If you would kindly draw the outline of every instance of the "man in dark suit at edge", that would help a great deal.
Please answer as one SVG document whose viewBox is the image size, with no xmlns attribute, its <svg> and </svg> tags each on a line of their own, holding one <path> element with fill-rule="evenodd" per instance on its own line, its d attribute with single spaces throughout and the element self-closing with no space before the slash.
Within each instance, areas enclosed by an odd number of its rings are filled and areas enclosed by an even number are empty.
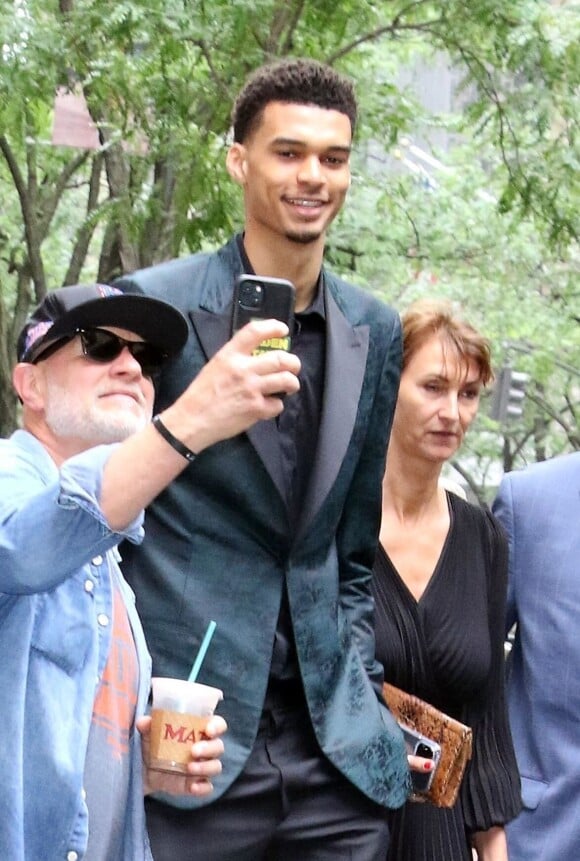
<svg viewBox="0 0 580 861">
<path fill-rule="evenodd" d="M 155 861 L 261 861 L 292 861 L 296 859 L 376 861 L 386 858 L 388 835 L 382 809 L 402 805 L 407 795 L 407 766 L 401 733 L 380 699 L 381 667 L 375 662 L 369 585 L 378 532 L 383 464 L 400 377 L 401 341 L 398 315 L 383 303 L 332 275 L 323 265 L 326 231 L 343 204 L 350 182 L 350 156 L 357 111 L 352 83 L 328 67 L 309 60 L 288 60 L 265 66 L 250 76 L 233 109 L 234 141 L 227 154 L 227 170 L 244 193 L 245 229 L 217 252 L 170 261 L 120 279 L 118 287 L 169 300 L 189 318 L 190 334 L 186 348 L 161 379 L 156 410 L 173 401 L 229 336 L 234 281 L 241 272 L 290 279 L 296 286 L 296 325 L 291 348 L 301 359 L 300 392 L 287 398 L 282 416 L 204 451 L 148 510 L 144 546 L 126 550 L 124 572 L 135 591 L 156 674 L 186 677 L 210 618 L 218 623 L 199 680 L 224 690 L 223 714 L 229 725 L 228 744 L 209 810 L 188 798 L 159 797 L 148 802 L 148 823 Z"/>
</svg>

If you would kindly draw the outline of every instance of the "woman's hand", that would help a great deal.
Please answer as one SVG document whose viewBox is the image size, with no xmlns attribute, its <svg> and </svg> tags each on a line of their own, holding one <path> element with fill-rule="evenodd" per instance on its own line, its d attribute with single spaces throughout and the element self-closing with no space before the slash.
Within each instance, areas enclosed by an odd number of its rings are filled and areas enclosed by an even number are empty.
<svg viewBox="0 0 580 861">
<path fill-rule="evenodd" d="M 136 721 L 136 725 L 141 735 L 144 770 L 144 795 L 160 791 L 175 795 L 192 795 L 200 798 L 208 795 L 214 790 L 210 779 L 222 772 L 222 764 L 219 758 L 224 754 L 224 744 L 220 737 L 227 731 L 227 724 L 222 717 L 215 715 L 210 718 L 204 731 L 208 739 L 191 744 L 192 761 L 187 766 L 188 774 L 162 772 L 149 768 L 149 744 L 151 724 L 151 716 L 143 716 Z"/>
<path fill-rule="evenodd" d="M 408 755 L 407 757 L 410 770 L 425 773 L 431 772 L 433 770 L 434 764 L 432 759 L 425 758 L 412 755 Z"/>
<path fill-rule="evenodd" d="M 508 861 L 508 857 L 507 842 L 504 828 L 497 826 L 489 829 L 485 831 L 477 832 L 472 835 L 472 841 L 478 861 Z"/>
</svg>

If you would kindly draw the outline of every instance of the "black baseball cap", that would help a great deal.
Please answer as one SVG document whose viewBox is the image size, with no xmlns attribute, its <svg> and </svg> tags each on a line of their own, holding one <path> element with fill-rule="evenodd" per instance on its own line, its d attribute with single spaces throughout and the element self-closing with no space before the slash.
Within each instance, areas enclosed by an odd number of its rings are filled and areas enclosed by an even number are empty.
<svg viewBox="0 0 580 861">
<path fill-rule="evenodd" d="M 188 324 L 182 313 L 168 303 L 156 298 L 122 292 L 118 289 L 107 285 L 91 284 L 64 287 L 51 291 L 33 312 L 20 333 L 17 344 L 17 361 L 35 363 L 49 347 L 61 340 L 73 337 L 78 330 L 105 326 L 122 328 L 134 333 L 160 349 L 167 358 L 177 355 L 187 340 Z"/>
</svg>

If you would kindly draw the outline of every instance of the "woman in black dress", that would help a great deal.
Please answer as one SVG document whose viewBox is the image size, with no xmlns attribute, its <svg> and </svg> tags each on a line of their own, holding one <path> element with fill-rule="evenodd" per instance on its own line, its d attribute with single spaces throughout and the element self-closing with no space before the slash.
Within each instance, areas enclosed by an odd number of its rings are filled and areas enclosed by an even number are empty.
<svg viewBox="0 0 580 861">
<path fill-rule="evenodd" d="M 507 562 L 507 543 L 491 513 L 445 490 L 440 481 L 441 466 L 455 454 L 477 412 L 481 389 L 492 377 L 488 342 L 471 326 L 454 315 L 448 304 L 425 301 L 415 303 L 403 316 L 404 354 L 400 391 L 390 439 L 384 483 L 380 544 L 374 570 L 374 585 L 377 656 L 384 667 L 386 680 L 425 700 L 474 728 L 474 748 L 455 807 L 447 809 L 410 801 L 401 809 L 388 813 L 391 832 L 388 861 L 472 861 L 472 847 L 479 861 L 508 861 L 503 825 L 520 811 L 520 785 L 504 703 L 503 652 Z"/>
</svg>

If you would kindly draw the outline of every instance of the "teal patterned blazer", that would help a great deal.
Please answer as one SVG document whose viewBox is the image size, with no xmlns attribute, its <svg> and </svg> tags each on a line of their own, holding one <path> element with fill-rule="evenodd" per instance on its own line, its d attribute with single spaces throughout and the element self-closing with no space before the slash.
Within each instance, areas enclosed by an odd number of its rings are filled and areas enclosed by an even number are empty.
<svg viewBox="0 0 580 861">
<path fill-rule="evenodd" d="M 401 335 L 398 315 L 380 300 L 322 270 L 327 328 L 324 396 L 315 465 L 297 529 L 290 530 L 287 505 L 281 493 L 281 462 L 275 422 L 260 422 L 248 432 L 208 448 L 149 506 L 145 523 L 146 539 L 139 548 L 123 547 L 124 572 L 137 595 L 137 604 L 153 659 L 154 674 L 186 678 L 210 619 L 218 625 L 198 680 L 225 691 L 220 710 L 228 723 L 222 774 L 214 780 L 213 800 L 221 795 L 241 772 L 254 742 L 263 705 L 283 587 L 286 582 L 299 666 L 313 728 L 324 754 L 361 791 L 381 805 L 398 808 L 407 798 L 407 765 L 401 733 L 379 697 L 383 671 L 374 658 L 373 607 L 369 586 L 379 527 L 381 486 L 387 442 L 397 395 L 401 358 Z M 233 283 L 243 267 L 235 238 L 217 252 L 170 261 L 120 279 L 115 286 L 168 300 L 186 314 L 191 332 L 183 353 L 165 370 L 159 383 L 156 411 L 170 405 L 229 337 Z M 208 800 L 166 798 L 170 803 L 194 807 Z"/>
</svg>

